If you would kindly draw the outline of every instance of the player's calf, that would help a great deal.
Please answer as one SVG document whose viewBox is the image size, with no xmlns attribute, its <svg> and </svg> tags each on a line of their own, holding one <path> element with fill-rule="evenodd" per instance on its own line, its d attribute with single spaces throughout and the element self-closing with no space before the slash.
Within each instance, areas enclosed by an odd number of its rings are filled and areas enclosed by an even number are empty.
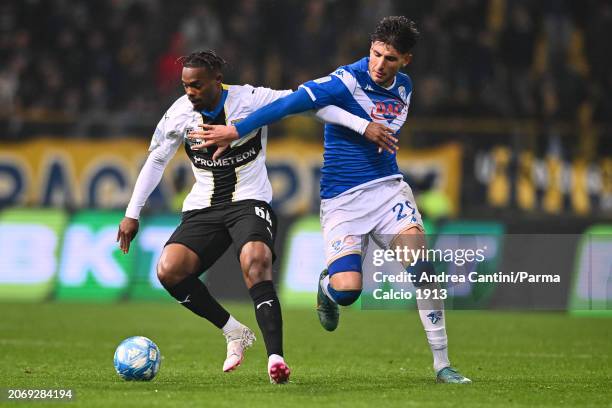
<svg viewBox="0 0 612 408">
<path fill-rule="evenodd" d="M 210 293 L 205 285 L 198 277 L 196 272 L 199 268 L 199 259 L 197 255 L 185 246 L 180 244 L 169 244 L 164 248 L 157 267 L 157 275 L 162 285 L 177 302 L 194 313 L 208 320 L 221 330 L 231 318 L 229 312 L 222 307 Z"/>
<path fill-rule="evenodd" d="M 270 361 L 274 360 L 275 364 L 268 366 L 268 373 L 272 381 L 278 383 L 286 382 L 290 372 L 283 359 L 283 337 L 282 328 L 283 324 L 281 307 L 272 280 L 272 251 L 265 243 L 257 241 L 245 244 L 241 251 L 240 260 L 244 278 L 254 305 L 256 319 L 262 334 Z"/>
</svg>

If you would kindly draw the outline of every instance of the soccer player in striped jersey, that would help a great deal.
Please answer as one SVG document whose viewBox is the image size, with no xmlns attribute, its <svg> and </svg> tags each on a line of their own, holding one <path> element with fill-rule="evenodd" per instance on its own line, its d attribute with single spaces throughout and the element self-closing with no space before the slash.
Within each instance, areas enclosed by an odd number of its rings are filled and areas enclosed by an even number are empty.
<svg viewBox="0 0 612 408">
<path fill-rule="evenodd" d="M 212 51 L 194 53 L 182 58 L 182 83 L 186 94 L 174 102 L 157 125 L 149 149 L 149 155 L 139 175 L 124 217 L 119 226 L 117 239 L 123 252 L 127 253 L 139 226 L 139 215 L 147 199 L 160 181 L 165 167 L 182 145 L 191 162 L 196 182 L 183 204 L 182 221 L 165 245 L 157 266 L 157 275 L 164 288 L 181 304 L 221 329 L 227 340 L 227 357 L 222 368 L 226 372 L 234 370 L 243 361 L 244 351 L 254 340 L 253 332 L 230 315 L 212 296 L 199 276 L 214 264 L 232 243 L 236 248 L 244 279 L 254 304 L 256 319 L 262 333 L 268 355 L 268 374 L 273 383 L 282 383 L 288 381 L 290 370 L 283 357 L 282 325 L 281 307 L 272 281 L 272 268 L 277 221 L 270 204 L 272 192 L 265 165 L 267 126 L 259 127 L 213 158 L 217 147 L 203 147 L 197 137 L 199 126 L 206 124 L 230 124 L 244 118 L 257 109 L 293 92 L 291 90 L 281 91 L 247 85 L 224 85 L 222 70 L 226 62 Z M 317 110 L 316 116 L 324 121 L 349 126 L 356 132 L 371 135 L 383 131 L 383 127 L 373 127 L 367 122 L 334 106 Z"/>
<path fill-rule="evenodd" d="M 339 320 L 339 305 L 350 305 L 358 299 L 362 290 L 362 247 L 369 237 L 385 248 L 406 247 L 416 249 L 425 247 L 424 229 L 411 189 L 398 169 L 395 152 L 383 151 L 345 127 L 327 124 L 324 135 L 324 161 L 321 180 L 321 223 L 323 230 L 327 268 L 320 276 L 317 311 L 321 323 L 326 330 L 335 331 Z M 221 153 L 228 143 L 240 140 L 256 128 L 273 122 L 287 115 L 331 105 L 335 105 L 364 119 L 388 126 L 394 134 L 386 136 L 387 142 L 393 145 L 406 119 L 413 88 L 411 78 L 398 70 L 412 61 L 411 51 L 419 34 L 413 22 L 402 15 L 383 18 L 371 36 L 370 55 L 349 65 L 340 67 L 330 75 L 303 84 L 298 91 L 259 110 L 234 126 L 205 126 L 206 146 L 217 145 Z M 433 356 L 433 365 L 437 381 L 447 383 L 470 383 L 471 381 L 451 366 L 448 356 L 443 299 L 417 299 L 417 306 Z M 411 260 L 406 260 L 406 269 L 420 277 L 422 271 L 431 274 L 435 273 L 432 262 L 419 261 L 410 268 Z M 417 282 L 423 288 L 438 289 L 437 283 Z"/>
</svg>

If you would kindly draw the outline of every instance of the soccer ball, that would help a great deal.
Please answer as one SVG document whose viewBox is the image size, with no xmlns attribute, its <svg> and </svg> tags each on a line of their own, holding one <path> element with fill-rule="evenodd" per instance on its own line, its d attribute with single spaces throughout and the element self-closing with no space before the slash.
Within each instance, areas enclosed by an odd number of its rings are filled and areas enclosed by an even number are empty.
<svg viewBox="0 0 612 408">
<path fill-rule="evenodd" d="M 136 380 L 137 381 L 148 381 L 153 379 L 159 370 L 161 361 L 161 355 L 159 349 L 155 343 L 149 339 L 141 336 L 136 336 L 125 339 L 117 348 L 114 355 L 114 364 L 116 371 L 121 378 L 128 381 Z"/>
</svg>

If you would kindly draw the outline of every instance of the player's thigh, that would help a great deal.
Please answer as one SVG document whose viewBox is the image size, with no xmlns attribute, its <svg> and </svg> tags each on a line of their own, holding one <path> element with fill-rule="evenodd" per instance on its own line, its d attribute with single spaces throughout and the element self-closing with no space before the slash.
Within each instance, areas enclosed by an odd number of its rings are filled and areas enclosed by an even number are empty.
<svg viewBox="0 0 612 408">
<path fill-rule="evenodd" d="M 398 247 L 400 248 L 419 249 L 427 249 L 425 235 L 423 230 L 421 226 L 417 225 L 408 225 L 405 229 L 394 235 L 390 242 L 390 248 L 394 249 Z"/>
<path fill-rule="evenodd" d="M 239 260 L 253 262 L 269 264 L 270 270 L 272 263 L 276 257 L 274 250 L 274 246 L 277 228 L 277 218 L 273 210 L 267 202 L 256 200 L 245 200 L 232 203 L 229 210 L 224 214 L 224 221 L 228 231 L 235 246 Z"/>
<path fill-rule="evenodd" d="M 386 205 L 381 208 L 381 219 L 372 234 L 373 238 L 381 247 L 393 249 L 400 245 L 415 249 L 420 248 L 425 245 L 423 225 L 421 215 L 418 209 L 411 189 L 408 184 L 402 181 L 395 192 L 389 199 Z"/>
<path fill-rule="evenodd" d="M 219 219 L 217 214 L 213 211 L 199 211 L 183 217 L 183 220 L 168 240 L 165 247 L 169 247 L 172 244 L 178 244 L 189 249 L 193 253 L 195 253 L 199 261 L 199 265 L 193 273 L 201 274 L 212 266 L 221 256 L 231 244 L 231 238 L 227 229 Z"/>
</svg>

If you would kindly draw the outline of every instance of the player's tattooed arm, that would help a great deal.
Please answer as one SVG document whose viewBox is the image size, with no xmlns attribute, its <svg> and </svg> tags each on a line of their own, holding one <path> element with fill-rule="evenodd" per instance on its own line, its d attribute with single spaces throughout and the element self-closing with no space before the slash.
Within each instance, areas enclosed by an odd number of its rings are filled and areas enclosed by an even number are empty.
<svg viewBox="0 0 612 408">
<path fill-rule="evenodd" d="M 124 217 L 119 226 L 116 240 L 119 244 L 121 251 L 126 255 L 129 251 L 130 243 L 136 235 L 138 231 L 139 227 L 139 220 L 128 217 Z"/>
<path fill-rule="evenodd" d="M 378 151 L 381 153 L 383 149 L 387 151 L 392 154 L 400 148 L 397 145 L 398 139 L 393 136 L 394 132 L 389 128 L 381 124 L 373 122 L 370 122 L 367 127 L 363 135 L 365 138 L 378 145 L 379 147 Z"/>
</svg>

